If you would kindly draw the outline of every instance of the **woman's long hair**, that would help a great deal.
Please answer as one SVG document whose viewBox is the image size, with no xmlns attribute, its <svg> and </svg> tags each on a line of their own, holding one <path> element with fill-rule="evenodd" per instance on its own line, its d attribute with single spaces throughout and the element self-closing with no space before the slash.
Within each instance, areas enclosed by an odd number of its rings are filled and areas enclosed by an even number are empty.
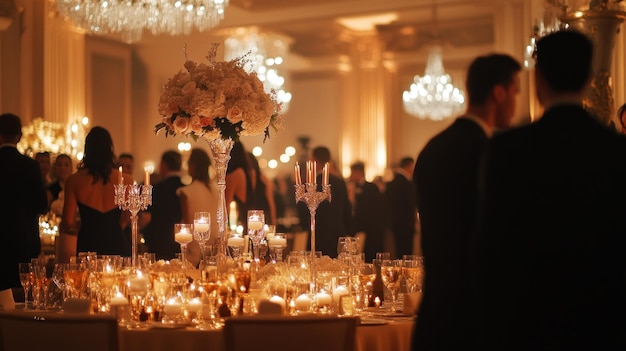
<svg viewBox="0 0 626 351">
<path fill-rule="evenodd" d="M 115 157 L 113 143 L 110 133 L 105 128 L 98 126 L 92 128 L 86 137 L 84 151 L 84 156 L 79 164 L 79 168 L 87 169 L 89 174 L 93 176 L 93 183 L 96 183 L 100 179 L 102 179 L 104 184 L 108 183 L 110 175 L 115 164 Z"/>
<path fill-rule="evenodd" d="M 210 159 L 207 153 L 203 149 L 195 148 L 191 150 L 191 152 L 188 161 L 188 165 L 194 165 L 193 174 L 190 174 L 193 180 L 197 180 L 202 182 L 204 184 L 211 190 L 210 183 L 209 171 L 209 167 L 211 163 Z"/>
</svg>

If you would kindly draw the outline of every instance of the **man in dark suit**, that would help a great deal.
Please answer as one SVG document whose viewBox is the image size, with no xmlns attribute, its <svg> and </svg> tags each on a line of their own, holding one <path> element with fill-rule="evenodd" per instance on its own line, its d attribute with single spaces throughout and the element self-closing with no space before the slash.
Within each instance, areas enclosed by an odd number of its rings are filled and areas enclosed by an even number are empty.
<svg viewBox="0 0 626 351">
<path fill-rule="evenodd" d="M 462 298 L 466 295 L 467 253 L 471 232 L 475 227 L 475 216 L 478 168 L 482 150 L 495 128 L 505 128 L 509 126 L 515 111 L 517 95 L 520 89 L 519 73 L 521 66 L 514 58 L 499 53 L 476 58 L 469 66 L 466 82 L 468 102 L 467 112 L 430 140 L 418 156 L 414 173 L 417 202 L 421 226 L 421 242 L 426 274 L 424 285 L 424 295 L 419 311 L 413 347 L 418 350 L 451 349 L 461 348 L 464 342 L 462 331 L 467 330 L 466 325 L 458 325 L 465 313 Z"/>
<path fill-rule="evenodd" d="M 181 202 L 175 190 L 183 186 L 180 176 L 180 172 L 182 160 L 181 154 L 173 150 L 168 150 L 162 154 L 159 169 L 159 174 L 162 178 L 158 183 L 153 186 L 153 204 L 146 209 L 149 214 L 149 222 L 142 231 L 149 251 L 155 253 L 156 259 L 162 259 L 169 260 L 174 258 L 176 253 L 180 253 L 180 246 L 174 239 L 174 224 L 181 222 L 182 217 Z"/>
<path fill-rule="evenodd" d="M 359 161 L 354 163 L 350 166 L 351 172 L 349 179 L 349 197 L 351 201 L 353 210 L 351 230 L 353 235 L 360 233 L 365 234 L 364 250 L 366 262 L 371 262 L 375 257 L 377 252 L 383 251 L 384 237 L 384 233 L 385 227 L 382 218 L 385 214 L 384 199 L 383 195 L 377 186 L 370 182 L 366 181 L 365 174 L 365 167 L 364 163 Z"/>
<path fill-rule="evenodd" d="M 316 179 L 318 186 L 318 191 L 321 191 L 322 177 L 321 170 L 327 162 L 329 165 L 329 180 L 331 195 L 331 201 L 324 201 L 320 203 L 316 213 L 316 251 L 322 251 L 322 255 L 327 255 L 331 257 L 337 257 L 337 251 L 338 237 L 349 235 L 351 216 L 351 205 L 348 197 L 346 184 L 343 178 L 337 175 L 332 166 L 330 151 L 327 147 L 320 146 L 312 150 L 312 160 L 316 162 L 318 173 Z M 298 204 L 298 209 L 301 225 L 310 232 L 310 214 L 308 209 L 305 204 L 302 202 Z M 308 246 L 310 250 L 310 240 Z"/>
<path fill-rule="evenodd" d="M 38 217 L 45 212 L 48 204 L 46 192 L 38 162 L 19 153 L 16 146 L 22 135 L 22 125 L 19 117 L 10 113 L 0 114 L 0 180 L 0 192 L 2 200 L 0 204 L 0 234 L 2 241 L 0 248 L 0 309 L 14 309 L 12 289 L 21 287 L 18 270 L 18 263 L 23 262 L 27 263 L 40 254 L 41 246 L 39 236 Z"/>
<path fill-rule="evenodd" d="M 393 179 L 386 184 L 385 195 L 387 214 L 387 226 L 391 231 L 394 241 L 396 258 L 401 259 L 403 255 L 413 255 L 414 240 L 416 229 L 417 214 L 415 194 L 415 186 L 413 180 L 414 159 L 411 157 L 403 157 L 400 161 L 399 167 L 395 170 Z"/>
<path fill-rule="evenodd" d="M 626 176 L 626 139 L 599 122 L 582 107 L 583 95 L 591 76 L 593 44 L 585 35 L 575 31 L 567 30 L 553 33 L 538 40 L 535 73 L 536 95 L 545 109 L 543 116 L 532 124 L 497 135 L 489 143 L 481 179 L 484 197 L 481 202 L 479 222 L 481 229 L 477 241 L 478 265 L 473 279 L 477 286 L 475 325 L 481 326 L 477 333 L 481 350 L 626 350 L 626 228 L 626 190 L 624 183 Z"/>
</svg>

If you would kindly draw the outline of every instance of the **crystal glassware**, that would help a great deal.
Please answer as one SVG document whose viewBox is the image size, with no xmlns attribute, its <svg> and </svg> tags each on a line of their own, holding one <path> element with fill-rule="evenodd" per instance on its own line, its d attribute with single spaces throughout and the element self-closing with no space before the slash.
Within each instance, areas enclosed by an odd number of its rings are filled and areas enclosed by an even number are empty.
<svg viewBox="0 0 626 351">
<path fill-rule="evenodd" d="M 262 241 L 264 237 L 264 232 L 263 230 L 265 222 L 265 218 L 264 211 L 262 210 L 253 209 L 248 211 L 247 216 L 248 234 L 251 239 L 253 243 L 253 247 L 254 259 L 256 262 L 260 262 L 260 246 Z"/>
<path fill-rule="evenodd" d="M 206 245 L 210 238 L 211 233 L 210 231 L 211 217 L 209 212 L 194 212 L 194 237 L 200 245 L 202 259 L 206 256 L 205 251 Z"/>
<path fill-rule="evenodd" d="M 268 245 L 272 253 L 272 258 L 274 262 L 282 262 L 283 258 L 282 257 L 283 251 L 287 246 L 287 241 L 285 233 L 276 233 L 272 237 L 268 239 Z"/>
<path fill-rule="evenodd" d="M 241 252 L 241 250 L 244 246 L 245 240 L 242 236 L 241 234 L 236 233 L 232 233 L 227 242 L 228 247 L 232 250 L 232 257 L 237 260 L 240 256 Z"/>
<path fill-rule="evenodd" d="M 392 301 L 391 300 L 390 312 L 397 312 L 396 304 L 400 282 L 402 274 L 402 260 L 383 260 L 381 264 L 381 274 L 382 280 L 384 284 L 390 292 Z"/>
<path fill-rule="evenodd" d="M 20 280 L 24 293 L 24 304 L 25 308 L 28 308 L 29 297 L 33 286 L 33 279 L 34 281 L 32 265 L 31 263 L 19 263 L 18 266 Z"/>
<path fill-rule="evenodd" d="M 186 277 L 186 254 L 187 246 L 193 239 L 193 224 L 174 224 L 174 237 L 176 242 L 180 244 L 181 250 L 181 257 L 182 269 Z"/>
<path fill-rule="evenodd" d="M 403 260 L 402 271 L 403 276 L 406 282 L 407 292 L 411 293 L 416 292 L 422 292 L 422 287 L 424 275 L 424 268 L 423 259 L 421 256 L 409 255 L 405 255 Z"/>
</svg>

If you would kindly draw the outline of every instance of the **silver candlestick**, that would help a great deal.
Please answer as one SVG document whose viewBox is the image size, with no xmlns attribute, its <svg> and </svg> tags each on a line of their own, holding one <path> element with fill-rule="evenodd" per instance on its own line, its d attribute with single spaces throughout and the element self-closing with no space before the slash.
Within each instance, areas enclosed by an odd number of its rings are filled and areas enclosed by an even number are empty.
<svg viewBox="0 0 626 351">
<path fill-rule="evenodd" d="M 148 206 L 152 205 L 152 185 L 139 185 L 135 183 L 133 184 L 119 184 L 115 185 L 115 201 L 119 208 L 124 211 L 130 211 L 131 216 L 132 230 L 132 266 L 137 267 L 138 226 L 138 213 L 142 210 L 146 210 Z"/>
<path fill-rule="evenodd" d="M 295 198 L 296 202 L 304 202 L 308 207 L 310 214 L 311 247 L 311 256 L 315 258 L 315 219 L 316 211 L 320 203 L 327 199 L 331 203 L 331 197 L 330 184 L 321 185 L 321 191 L 317 191 L 317 183 L 306 183 L 304 184 L 295 184 Z"/>
</svg>

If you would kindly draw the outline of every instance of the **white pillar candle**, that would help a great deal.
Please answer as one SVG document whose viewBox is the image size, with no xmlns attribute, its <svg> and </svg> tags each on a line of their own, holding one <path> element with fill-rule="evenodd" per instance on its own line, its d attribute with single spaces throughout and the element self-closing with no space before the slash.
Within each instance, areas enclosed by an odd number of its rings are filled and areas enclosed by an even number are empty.
<svg viewBox="0 0 626 351">
<path fill-rule="evenodd" d="M 208 224 L 206 219 L 198 219 L 200 220 L 196 220 L 194 224 L 194 229 L 195 231 L 200 233 L 204 233 L 209 231 L 209 224 Z"/>
<path fill-rule="evenodd" d="M 187 310 L 191 312 L 196 312 L 196 313 L 200 311 L 202 307 L 202 301 L 198 298 L 194 298 L 190 300 L 187 305 Z"/>
<path fill-rule="evenodd" d="M 233 247 L 242 247 L 244 244 L 244 240 L 242 237 L 238 236 L 235 236 L 228 238 L 227 242 L 228 246 Z"/>
<path fill-rule="evenodd" d="M 238 220 L 237 210 L 237 206 L 235 201 L 231 201 L 229 205 L 229 220 L 231 228 L 231 229 L 236 228 Z"/>
<path fill-rule="evenodd" d="M 175 241 L 179 243 L 184 244 L 191 242 L 193 239 L 192 233 L 191 235 L 186 228 L 182 228 L 180 232 L 176 233 L 175 234 Z"/>
<path fill-rule="evenodd" d="M 337 304 L 340 302 L 341 296 L 348 295 L 349 293 L 348 289 L 344 286 L 337 286 L 333 291 L 333 302 Z"/>
<path fill-rule="evenodd" d="M 295 301 L 295 305 L 298 310 L 306 310 L 310 309 L 310 308 L 312 301 L 310 297 L 306 294 L 302 294 L 296 298 Z"/>
<path fill-rule="evenodd" d="M 287 243 L 287 242 L 286 238 L 282 237 L 277 237 L 275 236 L 268 239 L 268 245 L 271 247 L 286 247 Z"/>
<path fill-rule="evenodd" d="M 248 221 L 248 229 L 251 230 L 261 230 L 263 227 L 264 223 L 257 218 L 251 217 Z"/>
<path fill-rule="evenodd" d="M 320 292 L 315 295 L 314 299 L 318 307 L 329 306 L 331 305 L 332 301 L 332 299 L 330 295 L 324 292 Z"/>
<path fill-rule="evenodd" d="M 138 274 L 130 277 L 128 281 L 129 294 L 130 293 L 142 293 L 147 292 L 149 285 L 149 279 L 141 274 L 140 273 Z"/>
<path fill-rule="evenodd" d="M 128 299 L 118 292 L 115 296 L 111 298 L 109 303 L 111 307 L 112 306 L 121 306 L 128 305 L 129 303 Z"/>
<path fill-rule="evenodd" d="M 284 299 L 281 297 L 277 295 L 274 295 L 268 300 L 274 303 L 279 304 L 283 310 L 286 308 L 286 304 Z"/>
<path fill-rule="evenodd" d="M 163 307 L 163 312 L 168 315 L 176 315 L 181 313 L 182 309 L 182 305 L 175 299 L 169 299 Z"/>
</svg>

